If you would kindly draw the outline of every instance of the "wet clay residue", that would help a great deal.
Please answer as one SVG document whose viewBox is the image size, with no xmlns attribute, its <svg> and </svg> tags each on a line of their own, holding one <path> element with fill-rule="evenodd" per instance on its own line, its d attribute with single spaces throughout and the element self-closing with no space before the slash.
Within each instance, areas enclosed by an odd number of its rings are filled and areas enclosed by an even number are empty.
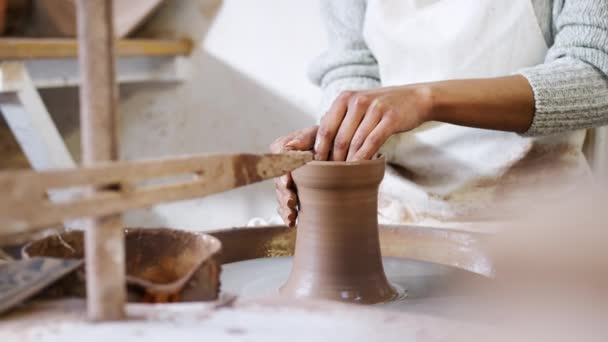
<svg viewBox="0 0 608 342">
<path fill-rule="evenodd" d="M 295 253 L 292 270 L 286 283 L 279 289 L 282 295 L 294 297 L 330 299 L 362 303 L 376 303 L 388 301 L 395 296 L 395 291 L 389 284 L 385 275 L 381 258 L 377 218 L 378 194 L 378 187 L 383 177 L 385 165 L 384 158 L 375 160 L 355 163 L 333 162 L 313 162 L 296 170 L 292 174 L 298 189 L 300 204 Z"/>
<path fill-rule="evenodd" d="M 152 283 L 161 284 L 166 284 L 174 282 L 178 280 L 192 268 L 192 266 L 198 259 L 196 254 L 189 250 L 185 250 L 180 256 L 168 256 L 159 260 L 154 264 L 147 265 L 142 269 L 131 267 L 130 274 L 146 280 Z"/>
</svg>

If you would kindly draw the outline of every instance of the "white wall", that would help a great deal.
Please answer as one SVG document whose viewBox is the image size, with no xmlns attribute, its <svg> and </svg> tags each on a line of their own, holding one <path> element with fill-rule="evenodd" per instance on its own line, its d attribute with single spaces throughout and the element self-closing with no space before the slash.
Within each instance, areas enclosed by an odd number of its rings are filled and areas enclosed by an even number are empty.
<svg viewBox="0 0 608 342">
<path fill-rule="evenodd" d="M 312 59 L 323 49 L 326 44 L 316 0 L 227 0 L 208 34 L 203 48 L 209 53 L 252 79 L 287 101 L 305 111 L 312 112 L 317 107 L 318 89 L 307 80 L 305 71 Z"/>
<path fill-rule="evenodd" d="M 170 29 L 170 35 L 187 35 L 195 38 L 196 45 L 192 56 L 190 79 L 182 84 L 173 85 L 128 87 L 123 89 L 121 108 L 123 119 L 122 134 L 123 158 L 135 159 L 185 153 L 214 152 L 264 152 L 273 139 L 298 128 L 313 124 L 319 92 L 306 78 L 306 67 L 313 57 L 320 53 L 326 42 L 318 14 L 317 1 L 301 0 L 240 0 L 212 1 L 172 0 L 162 9 L 162 13 L 144 30 L 144 34 L 166 33 Z M 182 228 L 207 228 L 243 225 L 253 216 L 268 217 L 275 214 L 275 206 L 272 182 L 261 184 L 202 199 L 161 206 L 128 214 L 125 221 L 132 226 L 166 226 Z"/>
</svg>

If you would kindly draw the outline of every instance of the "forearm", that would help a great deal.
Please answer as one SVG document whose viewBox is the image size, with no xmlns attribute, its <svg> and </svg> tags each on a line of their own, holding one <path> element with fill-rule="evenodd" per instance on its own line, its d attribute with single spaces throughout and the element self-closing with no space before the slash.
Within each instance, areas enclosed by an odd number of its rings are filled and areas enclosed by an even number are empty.
<svg viewBox="0 0 608 342">
<path fill-rule="evenodd" d="M 384 87 L 363 91 L 342 93 L 336 100 L 321 121 L 315 143 L 315 159 L 320 160 L 363 160 L 372 158 L 389 137 L 395 134 L 410 131 L 429 121 L 437 121 L 470 127 L 517 132 L 525 132 L 532 123 L 535 104 L 533 92 L 529 83 L 523 76 L 510 76 L 501 78 L 485 79 L 457 80 L 389 87 Z"/>
<path fill-rule="evenodd" d="M 527 131 L 533 120 L 535 107 L 534 94 L 531 87 L 526 78 L 520 75 L 495 78 L 441 81 L 428 84 L 423 86 L 428 87 L 430 99 L 430 108 L 427 119 L 431 121 L 436 121 L 470 127 L 523 133 Z"/>
</svg>

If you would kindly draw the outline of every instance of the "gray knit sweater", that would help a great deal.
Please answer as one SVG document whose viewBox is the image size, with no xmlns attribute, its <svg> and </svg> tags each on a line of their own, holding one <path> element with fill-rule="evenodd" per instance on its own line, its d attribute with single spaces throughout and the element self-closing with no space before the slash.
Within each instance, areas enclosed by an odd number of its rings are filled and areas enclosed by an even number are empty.
<svg viewBox="0 0 608 342">
<path fill-rule="evenodd" d="M 519 71 L 533 87 L 536 109 L 532 127 L 523 135 L 534 136 L 565 132 L 608 124 L 608 0 L 531 0 L 549 49 L 544 63 Z M 310 69 L 310 78 L 324 90 L 323 103 L 329 104 L 340 91 L 369 89 L 381 86 L 378 65 L 372 53 L 367 47 L 362 34 L 367 0 L 322 0 L 322 12 L 329 37 L 329 49 L 314 61 Z"/>
</svg>

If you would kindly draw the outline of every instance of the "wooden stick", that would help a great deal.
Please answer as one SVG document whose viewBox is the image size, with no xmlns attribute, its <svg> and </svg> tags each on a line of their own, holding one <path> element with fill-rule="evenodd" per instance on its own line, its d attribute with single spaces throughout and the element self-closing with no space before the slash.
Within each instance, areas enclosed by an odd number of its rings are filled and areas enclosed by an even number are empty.
<svg viewBox="0 0 608 342">
<path fill-rule="evenodd" d="M 159 177 L 163 177 L 196 174 L 203 176 L 210 182 L 223 177 L 237 183 L 233 173 L 241 172 L 233 168 L 245 168 L 249 171 L 257 171 L 257 176 L 262 180 L 280 176 L 312 160 L 312 152 L 305 152 L 293 151 L 280 154 L 209 154 L 189 155 L 134 161 L 100 162 L 93 166 L 70 169 L 60 169 L 43 171 L 23 170 L 0 171 L 0 191 L 3 195 L 0 199 L 0 213 L 2 213 L 2 206 L 21 198 L 30 201 L 38 199 L 49 190 L 82 186 L 105 186 L 149 180 Z M 224 168 L 217 179 L 209 179 L 210 175 L 216 175 L 218 168 Z"/>
<path fill-rule="evenodd" d="M 117 100 L 117 90 L 115 79 L 112 0 L 78 0 L 77 5 L 79 56 L 82 81 L 80 89 L 82 152 L 83 165 L 93 165 L 98 162 L 116 160 L 118 155 L 117 122 L 116 104 Z M 89 220 L 85 232 L 85 252 L 88 319 L 96 321 L 118 320 L 124 318 L 124 306 L 126 298 L 125 265 L 125 250 L 121 215 L 115 215 Z"/>
<path fill-rule="evenodd" d="M 72 170 L 37 172 L 28 171 L 16 172 L 0 172 L 0 190 L 7 195 L 0 198 L 0 243 L 6 237 L 22 235 L 27 232 L 34 232 L 49 226 L 59 224 L 65 220 L 86 217 L 103 216 L 170 201 L 181 200 L 209 195 L 282 175 L 312 160 L 312 154 L 308 152 L 290 152 L 285 154 L 267 155 L 257 155 L 243 154 L 198 156 L 171 158 L 153 161 L 123 162 Z M 49 189 L 71 188 L 91 184 L 102 186 L 114 185 L 113 189 L 100 192 L 86 198 L 75 198 L 59 203 L 50 202 L 44 195 Z M 160 185 L 137 185 L 143 181 L 153 181 L 159 177 L 189 175 L 193 177 L 188 181 L 179 178 L 167 185 L 167 179 Z M 126 187 L 116 187 L 125 182 L 133 185 Z"/>
<path fill-rule="evenodd" d="M 0 59 L 4 60 L 11 59 L 16 59 L 21 60 L 25 59 L 48 58 L 72 58 L 77 56 L 78 50 L 78 42 L 73 39 L 26 38 L 0 38 Z M 116 56 L 124 57 L 131 56 L 177 56 L 188 55 L 191 53 L 193 44 L 191 40 L 187 39 L 124 39 L 115 41 Z"/>
</svg>

